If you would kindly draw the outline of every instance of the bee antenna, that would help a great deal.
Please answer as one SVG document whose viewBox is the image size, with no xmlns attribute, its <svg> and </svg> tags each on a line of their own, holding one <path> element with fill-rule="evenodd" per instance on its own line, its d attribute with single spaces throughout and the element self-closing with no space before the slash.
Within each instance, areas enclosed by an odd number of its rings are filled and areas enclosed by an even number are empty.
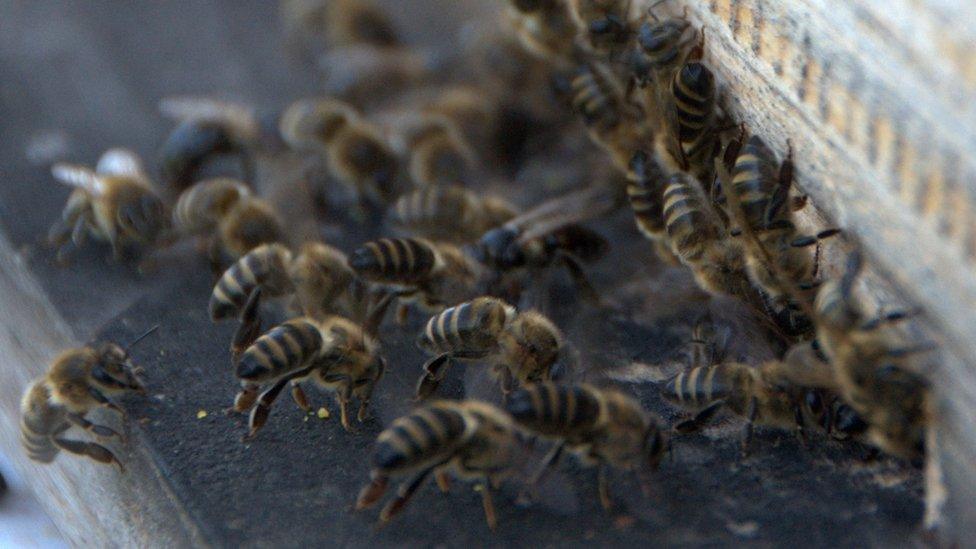
<svg viewBox="0 0 976 549">
<path fill-rule="evenodd" d="M 157 330 L 161 326 L 158 324 L 153 326 L 148 330 L 134 340 L 129 343 L 124 349 L 127 352 L 138 343 L 150 335 Z"/>
</svg>

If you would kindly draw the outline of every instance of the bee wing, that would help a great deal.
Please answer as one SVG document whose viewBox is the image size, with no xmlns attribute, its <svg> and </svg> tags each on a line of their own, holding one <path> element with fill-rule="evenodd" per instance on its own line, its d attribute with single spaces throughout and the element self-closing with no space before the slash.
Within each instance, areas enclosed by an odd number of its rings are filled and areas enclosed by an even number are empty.
<svg viewBox="0 0 976 549">
<path fill-rule="evenodd" d="M 204 97 L 179 96 L 163 98 L 159 103 L 158 109 L 164 116 L 176 120 L 181 120 L 197 119 L 223 121 L 236 125 L 244 131 L 254 134 L 258 131 L 258 122 L 253 108 L 244 104 Z"/>
<path fill-rule="evenodd" d="M 145 170 L 141 160 L 137 154 L 129 149 L 119 148 L 108 149 L 100 158 L 95 169 L 96 174 L 103 175 L 141 177 L 145 177 Z"/>
<path fill-rule="evenodd" d="M 594 186 L 546 202 L 534 209 L 510 221 L 506 225 L 520 230 L 519 242 L 523 243 L 550 233 L 568 225 L 585 222 L 604 215 L 613 210 L 617 202 L 610 186 Z"/>
<path fill-rule="evenodd" d="M 104 181 L 93 171 L 89 167 L 74 164 L 62 163 L 58 163 L 53 166 L 51 171 L 54 178 L 63 183 L 70 186 L 84 189 L 94 195 L 98 195 L 102 193 L 104 189 Z"/>
</svg>

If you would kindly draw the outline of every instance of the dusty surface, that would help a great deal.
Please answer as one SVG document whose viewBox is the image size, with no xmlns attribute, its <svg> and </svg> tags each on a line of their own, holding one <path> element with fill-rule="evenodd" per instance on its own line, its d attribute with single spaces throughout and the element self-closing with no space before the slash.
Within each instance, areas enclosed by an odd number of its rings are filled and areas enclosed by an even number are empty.
<svg viewBox="0 0 976 549">
<path fill-rule="evenodd" d="M 274 20 L 270 3 L 255 2 L 227 11 L 228 3 L 189 3 L 165 10 L 144 4 L 34 2 L 5 7 L 0 42 L 0 69 L 4 78 L 0 113 L 7 129 L 0 157 L 6 178 L 0 189 L 2 225 L 12 241 L 21 247 L 37 278 L 80 339 L 95 335 L 124 342 L 156 322 L 160 331 L 134 354 L 146 368 L 151 397 L 124 402 L 134 420 L 132 441 L 149 451 L 121 454 L 157 470 L 205 539 L 216 545 L 396 544 L 624 544 L 891 545 L 908 544 L 922 513 L 918 473 L 894 462 L 861 463 L 862 450 L 813 438 L 810 450 L 803 449 L 791 434 L 759 430 L 751 457 L 738 457 L 739 421 L 726 419 L 704 433 L 675 440 L 673 453 L 657 474 L 652 496 L 644 498 L 629 475 L 613 475 L 617 509 L 607 516 L 595 498 L 595 475 L 567 462 L 543 485 L 537 505 L 519 509 L 512 502 L 516 487 L 508 486 L 496 500 L 501 527 L 492 535 L 484 524 L 479 495 L 459 483 L 449 497 L 425 486 L 399 520 L 380 530 L 374 528 L 375 512 L 354 513 L 349 510 L 357 489 L 367 478 L 365 462 L 372 439 L 382 426 L 408 408 L 407 398 L 424 356 L 411 344 L 420 318 L 405 329 L 385 325 L 382 335 L 385 353 L 393 359 L 376 397 L 374 416 L 353 435 L 339 427 L 331 398 L 313 391 L 315 401 L 332 409 L 333 419 L 307 418 L 283 395 L 256 441 L 242 445 L 243 419 L 222 414 L 235 392 L 226 349 L 232 326 L 213 326 L 205 314 L 211 281 L 202 260 L 183 249 L 157 273 L 143 278 L 128 267 L 106 264 L 107 249 L 93 245 L 75 255 L 69 269 L 55 266 L 50 252 L 33 246 L 59 211 L 67 192 L 47 176 L 49 160 L 67 158 L 90 163 L 105 148 L 123 143 L 150 157 L 170 126 L 154 112 L 156 100 L 169 94 L 215 91 L 272 109 L 315 88 L 314 81 L 283 61 L 275 26 L 253 22 Z M 702 310 L 701 303 L 676 298 L 688 277 L 677 271 L 662 272 L 623 215 L 600 225 L 614 239 L 615 253 L 595 269 L 597 286 L 614 289 L 615 311 L 591 312 L 564 298 L 551 310 L 581 352 L 587 380 L 636 361 L 653 364 L 676 359 L 687 336 L 687 322 Z M 449 394 L 497 398 L 478 368 L 456 368 L 446 385 Z M 675 416 L 661 403 L 651 382 L 629 386 L 669 423 Z M 344 236 L 334 242 L 349 251 L 359 238 Z M 138 478 L 121 482 L 121 490 L 138 490 Z"/>
</svg>

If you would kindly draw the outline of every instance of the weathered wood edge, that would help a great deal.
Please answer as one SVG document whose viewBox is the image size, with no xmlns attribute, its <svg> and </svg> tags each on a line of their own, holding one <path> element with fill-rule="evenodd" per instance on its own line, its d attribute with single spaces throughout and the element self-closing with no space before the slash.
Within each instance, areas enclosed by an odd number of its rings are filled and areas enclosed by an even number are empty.
<svg viewBox="0 0 976 549">
<path fill-rule="evenodd" d="M 66 540 L 74 546 L 89 547 L 207 546 L 213 543 L 213 537 L 206 534 L 177 501 L 142 441 L 136 425 L 126 425 L 128 441 L 123 445 L 111 444 L 128 470 L 121 476 L 117 469 L 97 464 L 89 460 L 60 456 L 50 465 L 34 463 L 25 456 L 19 441 L 19 404 L 23 388 L 34 378 L 42 374 L 52 358 L 64 349 L 80 343 L 25 266 L 5 235 L 0 231 L 0 308 L 4 329 L 0 333 L 0 367 L 4 381 L 0 388 L 0 447 L 21 476 L 25 478 L 42 506 L 52 518 Z"/>
<path fill-rule="evenodd" d="M 849 2 L 752 0 L 690 0 L 668 2 L 659 10 L 679 15 L 687 5 L 689 18 L 706 30 L 705 59 L 721 81 L 724 109 L 783 153 L 788 139 L 795 149 L 798 185 L 830 220 L 867 251 L 875 268 L 893 286 L 898 297 L 924 307 L 927 320 L 946 344 L 936 369 L 928 373 L 935 385 L 939 422 L 936 431 L 946 483 L 951 487 L 947 513 L 959 532 L 976 521 L 976 431 L 976 319 L 976 282 L 972 261 L 976 248 L 976 161 L 973 131 L 960 122 L 973 119 L 973 106 L 960 104 L 958 97 L 972 97 L 973 79 L 969 71 L 960 75 L 959 82 L 947 81 L 960 59 L 976 55 L 964 35 L 939 34 L 938 46 L 952 55 L 931 60 L 919 37 L 895 33 L 879 22 L 891 23 L 892 18 L 874 1 Z M 908 12 L 926 36 L 935 37 L 945 23 L 944 15 L 925 2 L 913 2 Z M 638 9 L 655 3 L 651 0 L 639 0 Z"/>
</svg>

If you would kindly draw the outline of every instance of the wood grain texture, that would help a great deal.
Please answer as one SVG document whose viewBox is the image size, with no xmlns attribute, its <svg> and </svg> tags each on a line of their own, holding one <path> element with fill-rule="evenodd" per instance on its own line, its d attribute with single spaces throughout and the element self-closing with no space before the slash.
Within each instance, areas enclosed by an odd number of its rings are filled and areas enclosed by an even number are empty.
<svg viewBox="0 0 976 549">
<path fill-rule="evenodd" d="M 956 525 L 976 524 L 976 512 L 971 505 L 976 488 L 976 380 L 976 116 L 976 4 L 953 0 L 864 0 L 845 2 L 826 0 L 674 0 L 661 9 L 678 15 L 687 7 L 690 18 L 706 30 L 706 61 L 722 80 L 725 109 L 783 152 L 789 139 L 795 150 L 798 185 L 829 220 L 867 251 L 875 268 L 893 284 L 897 297 L 922 306 L 928 320 L 946 345 L 936 370 L 927 373 L 934 380 L 941 422 L 937 430 L 946 478 L 953 487 L 949 505 Z"/>
</svg>

